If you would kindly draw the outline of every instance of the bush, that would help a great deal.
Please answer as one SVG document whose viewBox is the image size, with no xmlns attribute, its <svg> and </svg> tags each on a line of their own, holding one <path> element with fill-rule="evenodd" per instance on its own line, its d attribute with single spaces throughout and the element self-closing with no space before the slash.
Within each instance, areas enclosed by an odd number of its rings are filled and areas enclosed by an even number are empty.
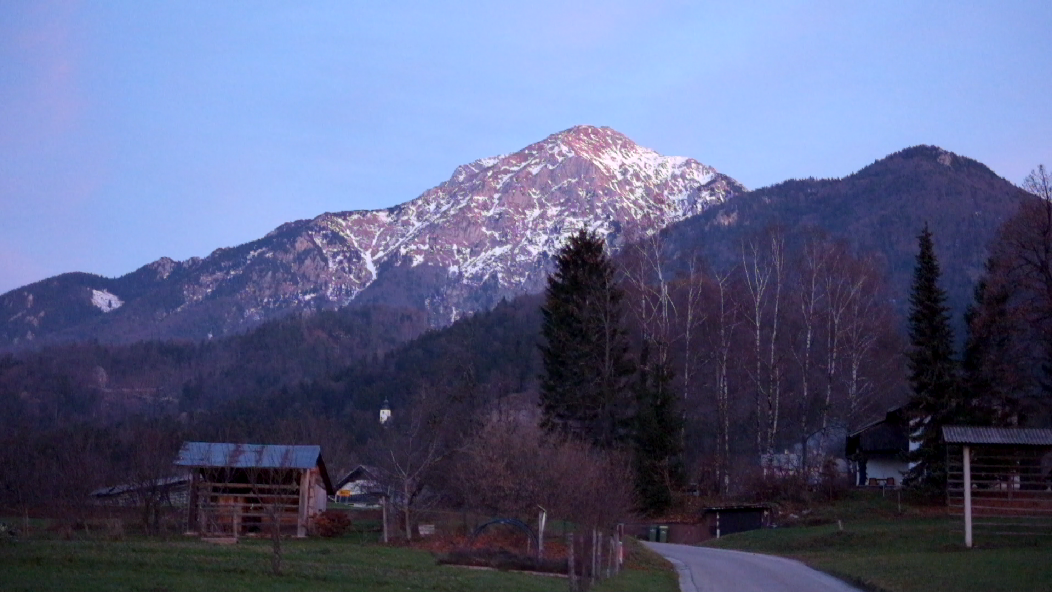
<svg viewBox="0 0 1052 592">
<path fill-rule="evenodd" d="M 343 535 L 350 528 L 352 523 L 350 518 L 346 512 L 335 510 L 326 510 L 319 515 L 315 522 L 315 529 L 318 535 L 324 537 L 338 537 Z"/>
</svg>

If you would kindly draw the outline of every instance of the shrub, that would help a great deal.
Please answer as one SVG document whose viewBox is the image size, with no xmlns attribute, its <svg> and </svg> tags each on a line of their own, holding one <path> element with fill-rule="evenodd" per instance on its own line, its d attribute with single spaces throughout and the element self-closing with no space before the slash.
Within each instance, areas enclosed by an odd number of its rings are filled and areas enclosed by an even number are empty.
<svg viewBox="0 0 1052 592">
<path fill-rule="evenodd" d="M 319 515 L 315 522 L 315 529 L 318 535 L 324 537 L 336 537 L 341 536 L 351 527 L 351 520 L 347 513 L 343 511 L 333 510 L 326 510 Z"/>
</svg>

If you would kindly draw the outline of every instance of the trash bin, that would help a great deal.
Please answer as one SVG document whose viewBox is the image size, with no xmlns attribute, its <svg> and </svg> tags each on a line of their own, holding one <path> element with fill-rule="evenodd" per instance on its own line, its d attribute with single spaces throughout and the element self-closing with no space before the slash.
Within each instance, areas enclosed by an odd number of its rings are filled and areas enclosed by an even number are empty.
<svg viewBox="0 0 1052 592">
<path fill-rule="evenodd" d="M 650 525 L 648 531 L 648 535 L 647 540 L 651 542 L 657 542 L 659 535 L 659 527 L 656 525 Z"/>
<path fill-rule="evenodd" d="M 668 543 L 668 531 L 669 527 L 666 525 L 659 526 L 658 538 L 658 542 L 664 543 Z"/>
</svg>

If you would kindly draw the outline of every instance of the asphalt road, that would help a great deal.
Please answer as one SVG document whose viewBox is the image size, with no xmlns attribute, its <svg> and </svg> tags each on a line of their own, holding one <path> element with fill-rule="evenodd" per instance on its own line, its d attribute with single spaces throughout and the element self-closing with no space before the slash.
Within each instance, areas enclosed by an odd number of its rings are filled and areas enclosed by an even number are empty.
<svg viewBox="0 0 1052 592">
<path fill-rule="evenodd" d="M 828 575 L 812 569 L 797 561 L 767 555 L 673 544 L 644 543 L 650 548 L 663 556 L 675 565 L 679 574 L 681 592 L 859 592 L 858 590 Z"/>
</svg>

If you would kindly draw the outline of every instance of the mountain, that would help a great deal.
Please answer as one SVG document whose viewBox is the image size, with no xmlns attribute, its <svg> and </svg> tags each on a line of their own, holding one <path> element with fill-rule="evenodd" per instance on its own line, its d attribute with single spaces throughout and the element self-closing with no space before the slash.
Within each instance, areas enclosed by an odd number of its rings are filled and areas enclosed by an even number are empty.
<svg viewBox="0 0 1052 592">
<path fill-rule="evenodd" d="M 0 295 L 0 348 L 36 347 L 46 343 L 86 339 L 115 342 L 149 339 L 204 339 L 240 331 L 289 313 L 373 304 L 427 310 L 431 326 L 443 326 L 468 313 L 491 308 L 503 298 L 542 290 L 553 256 L 567 235 L 583 227 L 601 233 L 615 247 L 647 235 L 745 191 L 738 182 L 690 158 L 661 156 L 609 128 L 580 126 L 556 133 L 515 153 L 477 160 L 457 168 L 450 179 L 413 200 L 385 210 L 326 213 L 315 218 L 284 224 L 259 240 L 182 262 L 164 258 L 125 276 L 111 279 L 82 273 L 64 274 Z"/>
<path fill-rule="evenodd" d="M 896 152 L 842 179 L 792 180 L 741 195 L 667 229 L 663 234 L 670 261 L 684 261 L 689 253 L 700 252 L 714 266 L 722 269 L 741 262 L 741 242 L 775 224 L 785 230 L 789 240 L 798 240 L 809 227 L 849 242 L 857 253 L 875 255 L 883 260 L 896 308 L 905 314 L 917 250 L 917 237 L 926 222 L 933 232 L 937 256 L 943 273 L 942 283 L 958 322 L 958 329 L 964 329 L 959 317 L 972 299 L 972 290 L 982 274 L 988 246 L 1002 223 L 1013 214 L 1028 194 L 981 163 L 934 146 L 921 145 Z"/>
</svg>

